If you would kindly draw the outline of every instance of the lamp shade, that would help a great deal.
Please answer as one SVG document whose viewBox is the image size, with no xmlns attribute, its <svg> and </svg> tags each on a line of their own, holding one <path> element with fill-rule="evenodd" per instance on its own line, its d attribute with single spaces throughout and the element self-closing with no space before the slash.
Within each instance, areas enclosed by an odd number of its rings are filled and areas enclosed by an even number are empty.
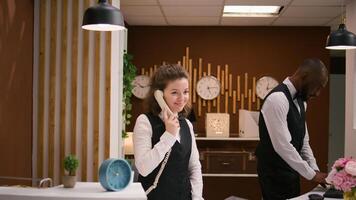
<svg viewBox="0 0 356 200">
<path fill-rule="evenodd" d="M 121 30 L 125 29 L 123 16 L 122 15 L 121 11 L 117 8 L 113 6 L 110 5 L 107 1 L 108 0 L 99 0 L 97 4 L 93 6 L 88 8 L 85 12 L 83 18 L 82 28 L 87 30 L 102 31 L 114 31 Z"/>
<path fill-rule="evenodd" d="M 340 24 L 338 30 L 335 31 L 330 34 L 327 39 L 326 46 L 327 49 L 341 50 L 350 49 L 356 49 L 356 37 L 354 33 L 348 31 L 346 28 L 345 24 Z"/>
</svg>

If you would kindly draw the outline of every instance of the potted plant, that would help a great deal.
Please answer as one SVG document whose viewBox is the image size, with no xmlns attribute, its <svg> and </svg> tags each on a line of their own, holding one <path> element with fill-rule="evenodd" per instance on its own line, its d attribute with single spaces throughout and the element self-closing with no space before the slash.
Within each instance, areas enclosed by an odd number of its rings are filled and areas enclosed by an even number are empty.
<svg viewBox="0 0 356 200">
<path fill-rule="evenodd" d="M 64 162 L 64 168 L 67 172 L 63 177 L 63 182 L 64 188 L 72 188 L 75 186 L 76 180 L 76 171 L 79 165 L 79 162 L 77 158 L 73 155 L 68 155 L 70 156 L 65 157 Z"/>
</svg>

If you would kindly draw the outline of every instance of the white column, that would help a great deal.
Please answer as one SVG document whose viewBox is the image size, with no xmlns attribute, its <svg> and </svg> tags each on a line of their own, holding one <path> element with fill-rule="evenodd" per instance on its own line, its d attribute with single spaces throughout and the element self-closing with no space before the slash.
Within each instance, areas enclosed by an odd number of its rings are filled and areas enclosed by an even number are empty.
<svg viewBox="0 0 356 200">
<path fill-rule="evenodd" d="M 346 50 L 346 86 L 345 109 L 345 156 L 351 156 L 356 157 L 356 97 L 355 99 L 356 91 L 356 50 Z M 348 1 L 346 8 L 346 25 L 348 30 L 356 34 L 356 1 Z"/>
<path fill-rule="evenodd" d="M 123 81 L 123 56 L 124 46 L 126 42 L 125 39 L 125 31 L 123 30 L 121 31 L 116 31 L 112 32 L 111 51 L 111 95 L 110 106 L 111 110 L 110 119 L 110 158 L 118 158 L 122 157 L 122 127 L 123 129 L 122 122 L 122 103 Z M 120 0 L 113 0 L 112 5 L 120 9 Z"/>
</svg>

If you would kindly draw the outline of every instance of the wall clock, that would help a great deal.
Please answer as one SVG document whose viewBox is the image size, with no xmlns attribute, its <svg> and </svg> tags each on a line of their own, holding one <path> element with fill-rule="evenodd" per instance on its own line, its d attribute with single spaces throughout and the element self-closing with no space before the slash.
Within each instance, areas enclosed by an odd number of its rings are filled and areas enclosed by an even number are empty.
<svg viewBox="0 0 356 200">
<path fill-rule="evenodd" d="M 129 164 L 126 160 L 120 159 L 106 159 L 101 165 L 99 169 L 99 179 L 100 183 L 106 190 L 111 191 L 119 191 L 127 187 L 131 182 L 131 168 Z"/>
<path fill-rule="evenodd" d="M 213 76 L 203 76 L 197 83 L 197 94 L 203 99 L 207 100 L 211 100 L 217 97 L 220 93 L 220 83 L 218 79 Z"/>
<path fill-rule="evenodd" d="M 263 76 L 257 81 L 256 86 L 256 93 L 259 98 L 264 99 L 267 94 L 274 88 L 279 84 L 277 80 L 272 77 L 268 76 Z"/>
<path fill-rule="evenodd" d="M 150 89 L 150 77 L 145 75 L 138 75 L 140 76 L 136 76 L 132 83 L 133 87 L 132 91 L 133 95 L 140 99 L 144 99 L 147 95 Z"/>
</svg>

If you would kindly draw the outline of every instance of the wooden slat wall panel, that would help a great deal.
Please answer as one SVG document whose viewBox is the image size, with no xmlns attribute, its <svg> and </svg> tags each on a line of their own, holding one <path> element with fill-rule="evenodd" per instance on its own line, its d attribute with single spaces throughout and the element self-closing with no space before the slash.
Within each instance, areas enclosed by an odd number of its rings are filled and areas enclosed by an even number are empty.
<svg viewBox="0 0 356 200">
<path fill-rule="evenodd" d="M 37 0 L 39 4 L 39 43 L 38 56 L 39 64 L 37 73 L 39 77 L 36 100 L 38 104 L 38 115 L 34 122 L 38 127 L 36 152 L 36 158 L 37 162 L 33 165 L 38 178 L 42 178 L 46 176 L 53 178 L 55 185 L 60 184 L 64 173 L 63 158 L 69 154 L 75 154 L 80 160 L 81 173 L 77 179 L 81 181 L 97 181 L 98 169 L 102 158 L 107 159 L 110 155 L 110 117 L 111 109 L 110 105 L 111 87 L 111 33 L 100 34 L 99 32 L 94 33 L 94 40 L 90 40 L 89 31 L 78 29 L 82 22 L 79 18 L 92 1 L 88 0 Z M 90 58 L 89 53 L 89 44 L 94 47 L 93 71 L 89 71 Z M 89 119 L 93 119 L 93 135 L 89 137 Z M 100 87 L 100 76 L 105 77 L 103 83 L 106 87 Z M 92 72 L 94 83 L 89 83 L 89 76 Z M 45 102 L 48 102 L 48 119 L 46 119 L 46 109 Z M 104 106 L 100 107 L 100 100 L 105 98 Z M 60 63 L 59 68 L 56 74 L 56 63 Z M 50 81 L 46 82 L 46 72 L 49 76 Z M 89 108 L 89 102 L 93 102 L 93 108 Z M 57 11 L 57 7 L 60 3 L 62 9 Z M 104 126 L 100 132 L 99 123 Z M 50 68 L 46 70 L 46 62 Z M 93 145 L 89 145 L 89 141 L 93 141 Z M 105 97 L 100 97 L 100 94 L 105 94 Z M 93 163 L 86 163 L 91 159 Z M 84 8 L 79 12 L 80 6 Z M 89 84 L 94 86 L 88 88 Z M 104 48 L 100 48 L 101 43 Z M 88 96 L 93 93 L 93 97 Z M 99 149 L 104 150 L 99 153 Z M 45 46 L 49 47 L 47 51 Z M 57 166 L 59 160 L 60 166 Z M 89 110 L 93 110 L 92 114 Z M 99 117 L 101 113 L 103 117 Z M 104 120 L 101 124 L 100 120 Z"/>
<path fill-rule="evenodd" d="M 65 142 L 65 127 L 66 105 L 66 83 L 65 85 L 67 78 L 67 61 L 66 63 L 67 57 L 67 12 L 68 0 L 62 0 L 63 5 L 62 10 L 62 33 L 61 54 L 62 58 L 61 67 L 61 94 L 62 100 L 61 98 L 60 115 L 60 161 L 64 160 L 65 154 L 65 145 L 61 145 L 66 143 Z M 64 167 L 63 162 L 60 162 L 60 180 L 62 180 L 61 178 L 64 172 Z"/>
<path fill-rule="evenodd" d="M 43 142 L 44 136 L 44 90 L 45 68 L 45 58 L 46 54 L 45 49 L 45 33 L 46 5 L 47 1 L 41 1 L 40 6 L 40 47 L 39 52 L 40 50 L 39 57 L 39 75 L 38 98 L 38 141 L 37 146 L 38 144 L 37 153 L 37 176 L 42 178 L 43 174 L 43 160 L 44 160 L 43 156 L 44 140 Z"/>
<path fill-rule="evenodd" d="M 51 25 L 50 48 L 50 85 L 49 90 L 50 88 L 49 107 L 49 123 L 48 146 L 48 150 L 49 148 L 48 157 L 48 176 L 53 178 L 54 176 L 54 143 L 55 115 L 55 109 L 56 99 L 55 95 L 56 79 L 56 67 L 55 69 L 56 63 L 56 48 L 57 26 L 57 0 L 52 0 L 51 3 Z"/>
<path fill-rule="evenodd" d="M 94 150 L 93 161 L 93 177 L 94 181 L 97 181 L 98 161 L 99 157 L 98 152 L 99 154 L 99 98 L 100 68 L 100 32 L 95 32 L 94 38 L 95 42 L 95 46 L 94 75 L 94 110 L 94 137 L 93 141 L 94 147 L 93 145 Z"/>
<path fill-rule="evenodd" d="M 105 62 L 106 69 L 105 70 L 105 112 L 104 116 L 105 128 L 105 140 L 104 159 L 105 159 L 109 158 L 110 134 L 110 94 L 111 86 L 110 88 L 111 78 L 110 76 L 111 72 L 110 64 L 111 56 L 111 45 L 110 47 L 111 39 L 111 34 L 109 31 L 107 34 L 106 32 L 106 37 Z"/>
<path fill-rule="evenodd" d="M 83 97 L 82 104 L 82 162 L 81 160 L 82 166 L 82 180 L 85 181 L 87 180 L 87 165 L 86 167 L 87 159 L 87 148 L 88 138 L 87 140 L 88 132 L 88 81 L 88 77 L 89 55 L 89 42 L 88 44 L 89 38 L 89 32 L 84 30 L 83 35 L 83 68 L 82 75 L 83 73 L 82 92 Z M 84 9 L 88 7 L 89 5 L 89 0 L 85 0 L 84 3 Z"/>
<path fill-rule="evenodd" d="M 76 135 L 77 135 L 76 131 L 77 115 L 77 81 L 78 59 L 78 28 L 79 24 L 77 18 L 78 20 L 78 0 L 73 0 L 75 1 L 72 1 L 72 33 L 72 64 L 71 66 L 72 68 L 71 96 L 72 104 L 71 111 L 71 143 L 71 153 L 76 154 L 76 146 L 77 140 Z"/>
</svg>

